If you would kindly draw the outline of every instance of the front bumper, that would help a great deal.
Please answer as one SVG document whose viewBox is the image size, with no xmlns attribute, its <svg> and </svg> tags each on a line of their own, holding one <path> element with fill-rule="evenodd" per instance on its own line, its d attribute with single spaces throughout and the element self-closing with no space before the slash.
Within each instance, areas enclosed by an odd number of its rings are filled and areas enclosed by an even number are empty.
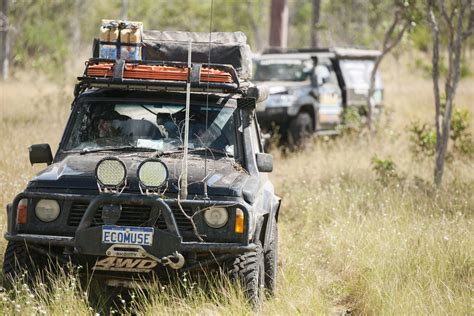
<svg viewBox="0 0 474 316">
<path fill-rule="evenodd" d="M 67 250 L 71 257 L 78 256 L 93 258 L 110 257 L 110 248 L 115 245 L 120 245 L 126 248 L 127 244 L 106 244 L 102 242 L 102 226 L 94 226 L 93 221 L 97 211 L 105 204 L 122 204 L 142 206 L 146 205 L 151 207 L 150 217 L 146 224 L 153 227 L 153 223 L 159 216 L 163 216 L 166 224 L 166 229 L 154 228 L 153 241 L 151 245 L 141 245 L 138 250 L 145 253 L 145 257 L 154 258 L 159 262 L 163 259 L 178 254 L 183 254 L 185 258 L 191 257 L 195 260 L 186 261 L 182 267 L 187 270 L 192 266 L 200 263 L 195 254 L 231 254 L 248 252 L 256 249 L 255 244 L 249 243 L 249 206 L 244 203 L 239 203 L 222 200 L 188 200 L 164 199 L 157 197 L 132 194 L 103 194 L 94 196 L 54 193 L 24 192 L 16 197 L 8 211 L 8 231 L 4 237 L 9 241 L 24 242 L 31 246 L 46 249 L 53 247 Z M 183 241 L 180 231 L 170 206 L 179 204 L 184 208 L 189 207 L 230 206 L 240 208 L 244 213 L 244 231 L 242 235 L 242 242 Z M 53 199 L 64 202 L 81 200 L 90 202 L 73 236 L 60 236 L 44 234 L 18 232 L 16 221 L 17 215 L 17 207 L 20 200 L 25 199 Z M 138 258 L 143 254 L 130 252 L 122 257 Z"/>
<path fill-rule="evenodd" d="M 290 117 L 288 113 L 288 107 L 268 107 L 263 111 L 257 111 L 257 118 L 260 125 L 261 126 L 269 131 L 273 126 L 271 125 L 276 125 L 280 127 L 285 127 L 288 123 Z"/>
</svg>

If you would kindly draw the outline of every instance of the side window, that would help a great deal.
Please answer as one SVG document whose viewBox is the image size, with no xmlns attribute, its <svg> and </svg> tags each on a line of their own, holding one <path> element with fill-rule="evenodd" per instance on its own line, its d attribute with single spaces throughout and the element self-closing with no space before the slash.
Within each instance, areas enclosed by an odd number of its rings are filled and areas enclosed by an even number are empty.
<svg viewBox="0 0 474 316">
<path fill-rule="evenodd" d="M 259 153 L 262 152 L 261 147 L 261 141 L 258 129 L 258 125 L 256 121 L 256 120 L 255 116 L 251 124 L 251 138 L 252 146 L 254 150 L 255 153 Z"/>
</svg>

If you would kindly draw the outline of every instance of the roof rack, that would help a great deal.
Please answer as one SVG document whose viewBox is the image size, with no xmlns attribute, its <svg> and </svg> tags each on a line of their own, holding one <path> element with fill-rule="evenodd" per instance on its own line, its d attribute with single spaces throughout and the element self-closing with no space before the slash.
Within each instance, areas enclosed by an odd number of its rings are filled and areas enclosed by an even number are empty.
<svg viewBox="0 0 474 316">
<path fill-rule="evenodd" d="M 111 88 L 141 90 L 170 91 L 185 91 L 188 80 L 191 82 L 191 90 L 202 92 L 206 91 L 223 92 L 239 92 L 240 84 L 235 68 L 231 65 L 217 64 L 205 64 L 193 63 L 189 72 L 188 71 L 187 63 L 181 62 L 157 61 L 132 61 L 91 58 L 86 63 L 86 67 L 83 76 L 78 78 L 79 82 L 76 86 L 75 97 L 81 92 L 89 88 Z"/>
<path fill-rule="evenodd" d="M 271 47 L 263 51 L 262 55 L 281 54 L 300 54 L 304 53 L 312 55 L 317 56 L 321 54 L 325 55 L 329 54 L 335 57 L 351 59 L 356 59 L 360 58 L 365 59 L 374 59 L 378 57 L 381 53 L 380 51 L 374 50 L 355 48 L 329 47 L 331 48 L 289 48 Z"/>
</svg>

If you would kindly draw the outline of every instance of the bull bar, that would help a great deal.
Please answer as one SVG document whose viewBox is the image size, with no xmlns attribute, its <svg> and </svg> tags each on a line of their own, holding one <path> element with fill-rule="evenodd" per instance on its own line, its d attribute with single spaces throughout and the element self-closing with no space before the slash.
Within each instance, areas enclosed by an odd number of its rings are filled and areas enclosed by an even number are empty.
<svg viewBox="0 0 474 316">
<path fill-rule="evenodd" d="M 117 194 L 84 195 L 61 193 L 29 192 L 24 192 L 17 195 L 9 208 L 8 227 L 5 237 L 8 241 L 17 241 L 40 245 L 72 247 L 77 251 L 77 239 L 84 230 L 90 228 L 92 224 L 94 216 L 101 206 L 105 204 L 120 204 L 125 202 L 131 205 L 150 205 L 152 208 L 150 214 L 150 221 L 161 211 L 164 217 L 167 229 L 169 233 L 179 240 L 179 247 L 181 252 L 202 252 L 225 253 L 240 253 L 252 251 L 256 249 L 256 245 L 248 242 L 249 230 L 249 215 L 248 206 L 242 203 L 222 200 L 190 200 L 164 199 L 157 197 L 140 195 L 127 193 Z M 176 205 L 179 203 L 182 207 L 201 206 L 199 207 L 220 206 L 228 206 L 239 207 L 244 213 L 244 224 L 243 243 L 193 242 L 185 242 L 182 238 L 172 211 L 169 205 Z M 89 204 L 75 232 L 75 237 L 22 233 L 18 233 L 16 228 L 17 208 L 19 201 L 25 199 L 54 199 L 60 201 L 67 201 L 88 202 Z"/>
</svg>

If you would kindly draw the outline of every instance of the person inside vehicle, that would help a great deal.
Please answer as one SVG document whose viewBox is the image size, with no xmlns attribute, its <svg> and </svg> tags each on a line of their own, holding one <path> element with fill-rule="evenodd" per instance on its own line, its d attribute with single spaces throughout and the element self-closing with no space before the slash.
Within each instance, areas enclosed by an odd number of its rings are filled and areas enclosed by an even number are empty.
<svg viewBox="0 0 474 316">
<path fill-rule="evenodd" d="M 112 106 L 108 106 L 97 108 L 92 114 L 92 139 L 101 139 L 112 138 L 116 137 L 121 136 L 120 122 L 125 121 L 130 119 L 128 116 L 122 115 L 115 111 Z"/>
</svg>

